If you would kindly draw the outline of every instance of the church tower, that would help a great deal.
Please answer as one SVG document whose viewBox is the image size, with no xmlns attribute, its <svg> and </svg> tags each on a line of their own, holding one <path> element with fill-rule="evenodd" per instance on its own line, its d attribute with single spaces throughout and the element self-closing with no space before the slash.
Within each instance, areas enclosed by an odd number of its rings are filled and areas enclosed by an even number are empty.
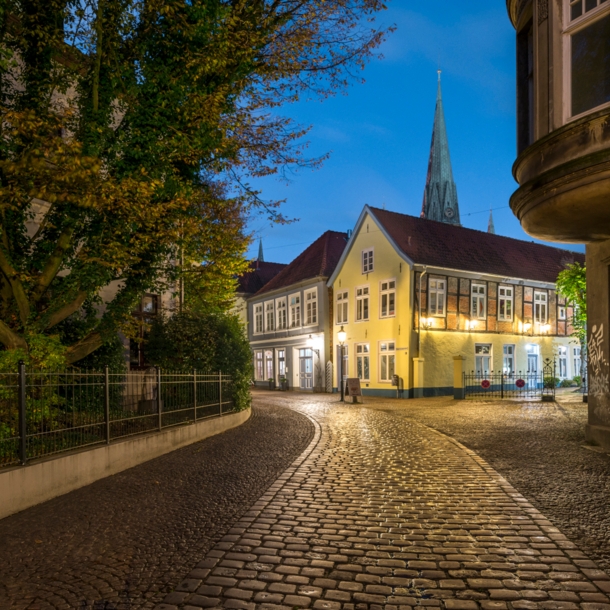
<svg viewBox="0 0 610 610">
<path fill-rule="evenodd" d="M 441 71 L 438 70 L 438 86 L 436 107 L 429 161 L 421 215 L 422 218 L 453 224 L 460 226 L 460 220 L 456 186 L 453 179 L 441 92 Z"/>
</svg>

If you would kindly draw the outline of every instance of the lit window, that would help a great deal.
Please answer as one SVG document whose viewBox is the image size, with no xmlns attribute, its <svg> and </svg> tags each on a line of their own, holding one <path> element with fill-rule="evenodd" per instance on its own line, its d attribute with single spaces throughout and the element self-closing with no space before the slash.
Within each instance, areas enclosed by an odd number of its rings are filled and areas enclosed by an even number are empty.
<svg viewBox="0 0 610 610">
<path fill-rule="evenodd" d="M 536 323 L 543 324 L 547 323 L 547 292 L 534 291 L 534 318 Z"/>
<path fill-rule="evenodd" d="M 336 304 L 336 324 L 344 324 L 348 322 L 348 312 L 349 306 L 348 295 L 348 291 L 342 291 L 337 293 Z"/>
<path fill-rule="evenodd" d="M 255 376 L 255 380 L 264 380 L 264 373 L 263 354 L 263 350 L 257 350 L 254 354 L 255 365 L 254 368 Z"/>
<path fill-rule="evenodd" d="M 429 281 L 429 292 L 428 290 L 429 309 L 428 307 L 429 315 L 434 316 L 441 317 L 445 315 L 446 284 L 445 280 L 430 278 Z"/>
<path fill-rule="evenodd" d="M 558 311 L 558 319 L 561 320 L 566 320 L 566 307 L 564 306 L 559 306 Z"/>
<path fill-rule="evenodd" d="M 581 356 L 581 347 L 573 347 L 573 356 L 574 376 L 581 376 L 582 371 L 581 370 L 582 365 Z"/>
<path fill-rule="evenodd" d="M 275 316 L 274 307 L 274 301 L 270 301 L 265 303 L 265 314 L 266 312 L 265 321 L 265 331 L 274 331 L 274 320 Z"/>
<path fill-rule="evenodd" d="M 285 349 L 277 349 L 278 370 L 278 374 L 280 378 L 285 377 L 286 373 L 286 353 Z"/>
<path fill-rule="evenodd" d="M 311 290 L 305 291 L 304 295 L 305 303 L 305 325 L 312 325 L 317 324 L 317 287 Z"/>
<path fill-rule="evenodd" d="M 395 296 L 396 284 L 395 280 L 388 280 L 380 283 L 380 317 L 390 317 L 395 316 L 395 304 L 396 298 Z"/>
<path fill-rule="evenodd" d="M 515 374 L 515 345 L 509 344 L 503 346 L 503 374 L 506 375 L 511 376 Z"/>
<path fill-rule="evenodd" d="M 368 273 L 373 271 L 373 248 L 362 251 L 362 273 Z"/>
<path fill-rule="evenodd" d="M 295 294 L 290 296 L 290 328 L 296 328 L 301 326 L 301 299 L 300 294 Z"/>
<path fill-rule="evenodd" d="M 356 289 L 356 321 L 364 321 L 369 319 L 369 286 L 365 287 L 361 287 Z"/>
<path fill-rule="evenodd" d="M 500 286 L 499 289 L 498 320 L 503 321 L 512 321 L 513 317 L 513 288 L 511 287 Z"/>
<path fill-rule="evenodd" d="M 276 316 L 277 320 L 276 327 L 277 330 L 285 330 L 287 327 L 287 313 L 286 298 L 276 299 Z"/>
<path fill-rule="evenodd" d="M 263 303 L 254 305 L 254 333 L 258 334 L 263 332 Z"/>
<path fill-rule="evenodd" d="M 485 320 L 486 316 L 486 284 L 478 284 L 473 282 L 471 286 L 471 318 L 476 319 Z"/>
<path fill-rule="evenodd" d="M 384 382 L 388 382 L 392 381 L 392 378 L 395 373 L 395 342 L 380 342 L 380 381 Z"/>
<path fill-rule="evenodd" d="M 274 379 L 273 353 L 270 349 L 265 352 L 265 365 L 266 379 L 269 380 Z"/>
<path fill-rule="evenodd" d="M 356 344 L 356 351 L 357 377 L 363 381 L 370 381 L 370 349 L 369 344 Z"/>
</svg>

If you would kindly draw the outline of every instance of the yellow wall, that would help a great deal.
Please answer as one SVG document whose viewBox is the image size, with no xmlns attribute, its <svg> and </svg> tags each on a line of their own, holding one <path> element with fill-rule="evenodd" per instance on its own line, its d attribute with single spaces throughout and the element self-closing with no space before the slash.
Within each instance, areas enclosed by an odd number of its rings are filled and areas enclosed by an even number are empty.
<svg viewBox="0 0 610 610">
<path fill-rule="evenodd" d="M 410 308 L 410 279 L 411 275 L 409 266 L 397 253 L 387 240 L 374 220 L 367 214 L 359 233 L 352 237 L 351 249 L 332 287 L 335 300 L 338 291 L 349 290 L 349 312 L 348 323 L 344 325 L 347 336 L 349 376 L 356 377 L 356 343 L 370 343 L 370 381 L 361 383 L 363 388 L 393 390 L 391 382 L 379 382 L 379 341 L 393 340 L 396 344 L 396 374 L 403 379 L 405 388 L 409 387 L 411 348 L 409 341 L 412 320 Z M 391 318 L 380 318 L 380 282 L 389 279 L 396 279 L 396 316 Z M 370 290 L 369 301 L 369 320 L 364 322 L 356 322 L 356 288 L 367 284 Z M 367 274 L 362 273 L 362 250 L 374 247 L 374 271 Z M 333 308 L 333 344 L 338 346 L 337 333 L 341 326 L 336 324 L 336 299 Z M 332 358 L 335 363 L 335 385 L 337 384 L 338 368 L 336 347 Z"/>
</svg>

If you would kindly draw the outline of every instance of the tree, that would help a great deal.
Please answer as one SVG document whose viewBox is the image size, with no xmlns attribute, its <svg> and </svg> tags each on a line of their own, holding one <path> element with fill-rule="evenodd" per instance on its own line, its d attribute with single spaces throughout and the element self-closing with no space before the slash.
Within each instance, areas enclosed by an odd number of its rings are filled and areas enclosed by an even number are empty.
<svg viewBox="0 0 610 610">
<path fill-rule="evenodd" d="M 566 298 L 567 302 L 573 306 L 573 314 L 568 321 L 574 329 L 572 335 L 577 337 L 580 344 L 582 357 L 581 362 L 581 369 L 584 369 L 587 341 L 587 311 L 586 288 L 586 267 L 577 262 L 572 264 L 567 265 L 565 269 L 559 273 L 557 280 L 557 287 L 558 293 Z"/>
<path fill-rule="evenodd" d="M 370 23 L 384 5 L 378 0 L 5 0 L 0 18 L 0 343 L 7 349 L 27 353 L 34 337 L 60 338 L 68 363 L 80 360 L 111 339 L 119 329 L 130 334 L 132 308 L 144 290 L 174 289 L 182 275 L 186 284 L 205 280 L 225 288 L 244 268 L 246 215 L 262 210 L 275 222 L 285 221 L 276 202 L 266 202 L 247 184 L 250 178 L 278 173 L 295 166 L 316 166 L 322 159 L 305 159 L 300 139 L 307 130 L 276 114 L 278 107 L 306 95 L 323 96 L 338 92 L 372 56 L 386 33 Z M 74 316 L 86 321 L 69 327 L 82 329 L 78 337 L 63 328 Z M 96 308 L 102 315 L 84 315 Z"/>
</svg>

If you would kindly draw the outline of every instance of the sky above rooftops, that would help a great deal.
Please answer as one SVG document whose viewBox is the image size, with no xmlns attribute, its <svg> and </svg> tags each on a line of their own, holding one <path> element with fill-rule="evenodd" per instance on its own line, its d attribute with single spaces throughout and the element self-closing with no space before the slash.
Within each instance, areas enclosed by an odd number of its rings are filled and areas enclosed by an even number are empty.
<svg viewBox="0 0 610 610">
<path fill-rule="evenodd" d="M 257 257 L 259 237 L 263 240 L 265 260 L 288 263 L 326 230 L 344 231 L 353 228 L 364 204 L 406 214 L 420 215 L 434 118 L 438 65 L 442 70 L 443 101 L 454 177 L 456 181 L 462 226 L 487 231 L 490 207 L 493 211 L 496 234 L 532 241 L 509 209 L 509 198 L 516 188 L 511 169 L 516 156 L 515 123 L 515 34 L 507 15 L 505 0 L 471 0 L 467 2 L 390 0 L 379 22 L 398 27 L 381 49 L 385 59 L 371 62 L 364 72 L 365 84 L 352 84 L 346 94 L 322 101 L 311 101 L 285 107 L 282 112 L 302 124 L 314 126 L 307 137 L 311 156 L 332 153 L 320 170 L 303 170 L 290 176 L 289 184 L 272 177 L 251 183 L 263 191 L 262 199 L 288 199 L 281 209 L 287 217 L 300 219 L 290 225 L 272 225 L 261 217 L 253 218 L 248 227 L 255 239 L 248 252 L 249 258 Z M 549 244 L 584 252 L 581 245 Z"/>
</svg>

